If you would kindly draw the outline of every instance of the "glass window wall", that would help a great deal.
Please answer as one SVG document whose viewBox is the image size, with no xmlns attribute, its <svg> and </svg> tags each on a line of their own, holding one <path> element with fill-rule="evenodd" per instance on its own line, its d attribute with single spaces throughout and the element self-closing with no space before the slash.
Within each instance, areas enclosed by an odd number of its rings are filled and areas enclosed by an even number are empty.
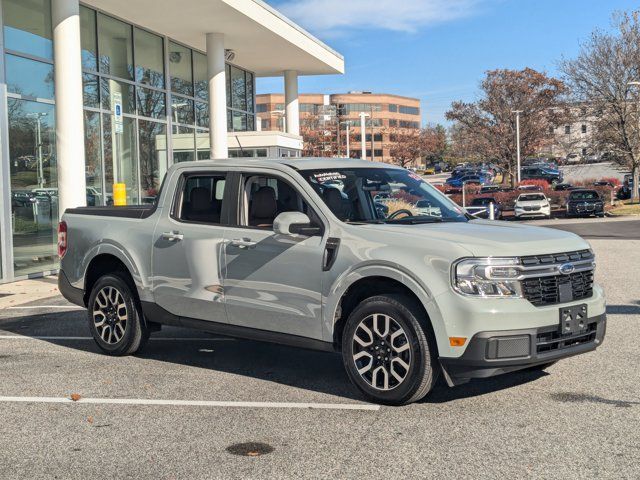
<svg viewBox="0 0 640 480">
<path fill-rule="evenodd" d="M 158 193 L 163 178 L 166 173 L 168 166 L 166 147 L 166 137 L 167 133 L 165 123 L 143 120 L 139 120 L 138 124 L 141 180 L 141 200 L 143 204 L 153 203 Z"/>
<path fill-rule="evenodd" d="M 127 205 L 134 205 L 139 203 L 138 175 L 139 169 L 137 156 L 136 131 L 136 124 L 135 119 L 128 117 L 123 117 L 121 126 L 116 125 L 112 114 L 102 114 L 103 144 L 103 156 L 105 175 L 105 203 L 109 205 L 113 204 L 113 183 L 125 183 Z"/>
<path fill-rule="evenodd" d="M 91 111 L 84 111 L 85 144 L 86 177 L 87 199 L 87 205 L 92 206 L 104 205 L 104 190 L 103 179 L 102 156 L 102 133 L 100 121 L 100 113 Z"/>
<path fill-rule="evenodd" d="M 113 111 L 115 103 L 120 100 L 122 107 L 123 114 L 131 114 L 135 113 L 134 91 L 134 85 L 113 79 L 101 77 L 100 81 L 101 89 L 101 104 L 103 109 Z"/>
<path fill-rule="evenodd" d="M 166 116 L 165 93 L 162 91 L 145 88 L 141 87 L 137 87 L 136 91 L 137 103 L 137 112 L 140 116 L 152 118 L 163 118 Z"/>
<path fill-rule="evenodd" d="M 95 108 L 100 108 L 99 83 L 99 76 L 87 73 L 83 73 L 83 102 L 85 106 Z"/>
<path fill-rule="evenodd" d="M 183 95 L 190 96 L 194 96 L 193 75 L 193 65 L 191 55 L 191 50 L 186 47 L 180 45 L 173 42 L 169 42 L 169 69 L 171 77 L 171 88 L 172 92 Z"/>
<path fill-rule="evenodd" d="M 11 223 L 13 234 L 14 274 L 18 276 L 57 268 L 56 233 L 58 214 L 58 199 L 55 145 L 55 114 L 53 105 L 44 103 L 14 98 L 9 98 L 8 103 L 10 180 L 11 188 Z"/>
<path fill-rule="evenodd" d="M 54 99 L 54 92 L 53 66 L 54 65 L 18 56 L 6 54 L 5 58 L 6 80 L 8 92 L 31 98 Z"/>
<path fill-rule="evenodd" d="M 208 101 L 208 95 L 207 60 L 205 54 L 193 51 L 193 58 L 194 81 L 195 87 L 195 96 L 201 100 Z"/>
<path fill-rule="evenodd" d="M 139 28 L 135 28 L 134 37 L 135 35 L 136 81 L 156 88 L 164 88 L 164 50 L 162 37 L 153 34 Z"/>
<path fill-rule="evenodd" d="M 4 27 L 4 36 L 5 48 L 44 59 L 53 60 L 53 47 L 51 13 L 51 5 L 50 0 L 3 0 L 2 4 Z"/>
<path fill-rule="evenodd" d="M 98 37 L 99 59 L 99 68 L 100 72 L 128 80 L 134 80 L 133 70 L 133 54 L 132 27 L 125 23 L 100 13 L 98 13 Z"/>
<path fill-rule="evenodd" d="M 82 67 L 85 69 L 95 71 L 97 70 L 97 46 L 96 23 L 96 11 L 80 5 L 81 44 L 81 49 Z"/>
</svg>

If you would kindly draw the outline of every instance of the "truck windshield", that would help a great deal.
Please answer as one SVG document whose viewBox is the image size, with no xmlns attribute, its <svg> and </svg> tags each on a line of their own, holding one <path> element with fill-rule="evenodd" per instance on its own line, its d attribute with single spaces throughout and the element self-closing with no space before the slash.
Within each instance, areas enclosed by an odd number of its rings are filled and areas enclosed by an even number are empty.
<svg viewBox="0 0 640 480">
<path fill-rule="evenodd" d="M 391 168 L 346 168 L 336 169 L 307 170 L 299 172 L 318 194 L 335 215 L 341 220 L 350 223 L 389 223 L 412 224 L 442 222 L 467 222 L 468 218 L 465 212 L 443 194 L 422 179 L 419 175 L 403 169 Z"/>
</svg>

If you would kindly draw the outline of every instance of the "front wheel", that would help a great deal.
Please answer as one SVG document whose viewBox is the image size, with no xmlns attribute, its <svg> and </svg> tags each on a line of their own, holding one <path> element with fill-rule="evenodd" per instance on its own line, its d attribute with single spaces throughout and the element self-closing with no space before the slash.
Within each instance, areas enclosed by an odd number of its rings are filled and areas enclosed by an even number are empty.
<svg viewBox="0 0 640 480">
<path fill-rule="evenodd" d="M 347 320 L 342 337 L 342 353 L 344 366 L 351 381 L 368 399 L 378 403 L 393 405 L 401 405 L 411 403 L 419 400 L 428 394 L 436 383 L 440 370 L 437 359 L 435 338 L 424 322 L 428 321 L 414 300 L 407 296 L 390 294 L 372 297 L 365 300 L 353 311 Z"/>
<path fill-rule="evenodd" d="M 103 276 L 93 286 L 88 303 L 88 320 L 91 333 L 99 348 L 109 355 L 118 356 L 133 354 L 142 348 L 149 337 L 149 331 L 144 322 L 141 310 L 132 288 L 124 277 L 116 273 Z"/>
</svg>

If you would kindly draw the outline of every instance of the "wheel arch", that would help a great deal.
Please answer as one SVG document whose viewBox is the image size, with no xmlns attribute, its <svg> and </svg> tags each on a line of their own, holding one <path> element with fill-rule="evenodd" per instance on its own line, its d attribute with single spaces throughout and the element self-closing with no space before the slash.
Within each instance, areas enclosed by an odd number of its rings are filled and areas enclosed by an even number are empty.
<svg viewBox="0 0 640 480">
<path fill-rule="evenodd" d="M 391 266 L 366 266 L 352 272 L 337 283 L 328 298 L 331 299 L 326 306 L 327 317 L 328 340 L 333 341 L 335 347 L 339 351 L 341 337 L 345 322 L 349 315 L 361 301 L 372 296 L 391 293 L 398 294 L 403 294 L 414 300 L 416 305 L 424 315 L 425 328 L 430 328 L 436 339 L 444 328 L 440 321 L 441 317 L 430 291 L 407 273 Z"/>
<path fill-rule="evenodd" d="M 86 306 L 93 287 L 98 280 L 103 276 L 110 273 L 118 273 L 126 279 L 136 296 L 139 297 L 139 293 L 133 276 L 129 268 L 122 259 L 111 253 L 102 253 L 93 257 L 85 269 L 84 282 L 84 302 Z"/>
</svg>

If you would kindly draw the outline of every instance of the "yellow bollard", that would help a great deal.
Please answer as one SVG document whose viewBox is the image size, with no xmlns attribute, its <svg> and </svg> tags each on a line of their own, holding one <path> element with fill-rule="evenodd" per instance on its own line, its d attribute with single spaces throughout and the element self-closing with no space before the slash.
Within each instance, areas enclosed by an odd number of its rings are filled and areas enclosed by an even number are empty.
<svg viewBox="0 0 640 480">
<path fill-rule="evenodd" d="M 126 206 L 127 203 L 126 198 L 126 183 L 114 183 L 113 186 L 113 202 L 114 206 Z"/>
</svg>

